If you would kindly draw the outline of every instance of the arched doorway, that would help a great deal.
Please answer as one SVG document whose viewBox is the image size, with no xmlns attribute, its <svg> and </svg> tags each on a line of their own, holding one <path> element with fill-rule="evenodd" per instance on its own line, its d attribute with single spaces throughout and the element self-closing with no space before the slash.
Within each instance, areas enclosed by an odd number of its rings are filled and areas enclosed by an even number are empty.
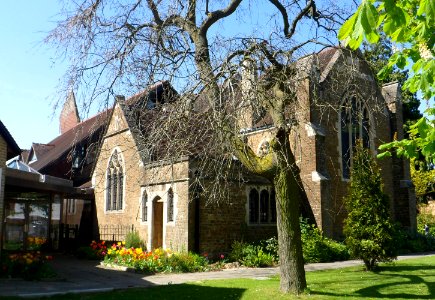
<svg viewBox="0 0 435 300">
<path fill-rule="evenodd" d="M 156 197 L 153 201 L 153 218 L 152 237 L 152 241 L 151 245 L 152 249 L 160 248 L 163 247 L 163 201 L 160 197 Z"/>
</svg>

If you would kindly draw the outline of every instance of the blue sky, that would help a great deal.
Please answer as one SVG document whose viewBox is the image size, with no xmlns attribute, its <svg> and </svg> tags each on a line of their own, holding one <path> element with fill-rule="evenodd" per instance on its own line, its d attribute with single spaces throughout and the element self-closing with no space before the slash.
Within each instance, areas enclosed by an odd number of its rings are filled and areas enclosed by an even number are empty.
<svg viewBox="0 0 435 300">
<path fill-rule="evenodd" d="M 0 119 L 8 129 L 21 148 L 29 148 L 32 142 L 38 142 L 47 143 L 59 134 L 58 113 L 54 114 L 51 102 L 54 98 L 58 82 L 66 68 L 62 63 L 53 61 L 54 53 L 42 41 L 50 29 L 54 27 L 56 14 L 61 10 L 57 0 L 39 0 L 35 1 L 23 0 L 3 1 L 0 13 L 0 39 L 2 43 L 0 50 Z"/>
<path fill-rule="evenodd" d="M 32 142 L 48 143 L 59 134 L 59 110 L 54 111 L 52 101 L 56 99 L 56 87 L 66 69 L 65 63 L 54 59 L 55 55 L 50 46 L 43 43 L 44 38 L 55 25 L 61 7 L 58 0 L 15 0 L 13 1 L 3 1 L 0 13 L 0 39 L 2 43 L 0 51 L 0 119 L 9 130 L 20 147 L 24 149 L 30 148 Z"/>
</svg>

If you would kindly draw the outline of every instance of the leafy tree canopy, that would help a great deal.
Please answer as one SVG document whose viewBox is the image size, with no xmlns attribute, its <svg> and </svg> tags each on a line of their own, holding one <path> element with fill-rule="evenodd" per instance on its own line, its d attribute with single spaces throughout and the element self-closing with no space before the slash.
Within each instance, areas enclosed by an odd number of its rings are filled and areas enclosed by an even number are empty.
<svg viewBox="0 0 435 300">
<path fill-rule="evenodd" d="M 435 86 L 434 82 L 435 74 L 434 46 L 435 38 L 435 2 L 431 0 L 363 0 L 355 13 L 344 23 L 339 32 L 338 37 L 348 46 L 353 49 L 359 48 L 364 39 L 373 44 L 379 43 L 381 32 L 393 42 L 397 49 L 389 59 L 388 63 L 378 73 L 379 78 L 386 78 L 392 71 L 395 66 L 402 71 L 408 67 L 411 71 L 410 75 L 404 83 L 404 88 L 412 93 L 419 91 L 426 100 L 432 99 L 435 94 Z M 382 145 L 379 150 L 391 150 L 396 149 L 398 156 L 402 155 L 408 158 L 418 158 L 422 154 L 427 163 L 435 164 L 435 109 L 430 108 L 426 110 L 427 116 L 421 118 L 408 130 L 411 138 Z M 389 156 L 390 152 L 380 153 L 380 157 Z"/>
</svg>

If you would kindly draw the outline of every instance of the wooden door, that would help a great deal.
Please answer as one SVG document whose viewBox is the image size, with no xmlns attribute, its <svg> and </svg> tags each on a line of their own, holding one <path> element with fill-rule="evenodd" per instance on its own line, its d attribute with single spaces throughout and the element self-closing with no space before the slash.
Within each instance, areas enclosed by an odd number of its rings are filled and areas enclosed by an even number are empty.
<svg viewBox="0 0 435 300">
<path fill-rule="evenodd" d="M 163 203 L 161 199 L 156 199 L 153 204 L 153 229 L 152 244 L 152 248 L 154 249 L 163 247 Z"/>
</svg>

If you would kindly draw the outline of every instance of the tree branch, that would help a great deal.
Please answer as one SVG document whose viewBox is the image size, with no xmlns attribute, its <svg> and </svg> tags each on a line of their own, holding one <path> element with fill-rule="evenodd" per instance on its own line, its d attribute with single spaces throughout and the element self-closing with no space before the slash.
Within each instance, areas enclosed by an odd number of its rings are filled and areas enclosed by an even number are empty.
<svg viewBox="0 0 435 300">
<path fill-rule="evenodd" d="M 265 156 L 261 157 L 257 156 L 254 152 L 246 143 L 242 141 L 240 137 L 232 135 L 229 139 L 231 144 L 234 151 L 234 154 L 246 168 L 250 171 L 254 173 L 267 178 L 272 179 L 276 170 L 276 165 L 273 151 L 269 151 Z"/>
<path fill-rule="evenodd" d="M 210 27 L 215 23 L 221 19 L 226 17 L 230 15 L 235 11 L 242 1 L 243 0 L 232 0 L 228 6 L 224 9 L 208 13 L 208 16 L 201 25 L 200 28 L 200 34 L 205 34 Z"/>
<path fill-rule="evenodd" d="M 147 0 L 148 6 L 152 13 L 153 14 L 154 20 L 157 25 L 162 25 L 163 22 L 161 18 L 160 17 L 156 4 L 151 0 Z"/>
<path fill-rule="evenodd" d="M 286 38 L 291 38 L 295 32 L 297 24 L 302 18 L 303 17 L 309 13 L 310 9 L 314 9 L 315 8 L 315 4 L 313 0 L 309 0 L 306 5 L 299 13 L 292 22 L 291 27 L 290 26 L 288 19 L 288 15 L 286 10 L 284 6 L 277 0 L 269 0 L 280 12 L 283 18 L 284 26 L 284 33 Z"/>
<path fill-rule="evenodd" d="M 188 10 L 186 18 L 190 22 L 194 24 L 196 23 L 196 0 L 189 0 Z"/>
</svg>

